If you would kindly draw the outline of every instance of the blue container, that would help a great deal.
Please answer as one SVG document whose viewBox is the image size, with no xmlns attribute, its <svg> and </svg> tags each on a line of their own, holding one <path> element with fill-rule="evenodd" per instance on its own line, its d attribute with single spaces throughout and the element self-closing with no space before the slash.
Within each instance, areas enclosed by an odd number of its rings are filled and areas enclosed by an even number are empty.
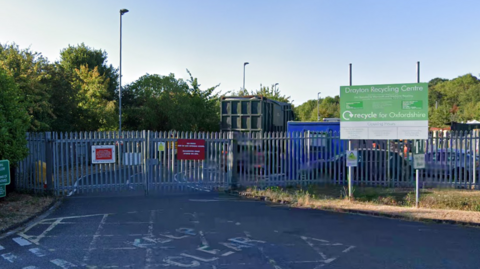
<svg viewBox="0 0 480 269">
<path fill-rule="evenodd" d="M 292 167 L 291 171 L 295 174 L 300 170 L 314 164 L 319 161 L 333 160 L 344 152 L 346 148 L 344 141 L 340 140 L 340 122 L 288 122 L 287 127 L 287 131 L 292 138 L 292 154 L 288 154 L 289 161 L 288 162 Z M 300 135 L 305 138 L 296 138 Z"/>
</svg>

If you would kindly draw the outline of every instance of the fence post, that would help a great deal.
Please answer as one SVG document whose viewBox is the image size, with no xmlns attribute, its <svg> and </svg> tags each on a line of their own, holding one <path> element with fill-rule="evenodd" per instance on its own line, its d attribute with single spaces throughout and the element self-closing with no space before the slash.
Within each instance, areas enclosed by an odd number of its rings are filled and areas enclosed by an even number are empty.
<svg viewBox="0 0 480 269">
<path fill-rule="evenodd" d="M 46 188 L 47 194 L 52 194 L 55 188 L 53 180 L 53 164 L 54 166 L 53 157 L 53 146 L 52 133 L 50 132 L 45 132 L 45 152 L 46 174 L 46 180 L 47 184 Z"/>
<path fill-rule="evenodd" d="M 229 166 L 231 170 L 231 179 L 230 186 L 231 190 L 236 190 L 238 187 L 238 183 L 237 162 L 237 156 L 238 140 L 236 134 L 232 132 L 230 140 L 231 140 L 228 159 L 229 161 Z"/>
</svg>

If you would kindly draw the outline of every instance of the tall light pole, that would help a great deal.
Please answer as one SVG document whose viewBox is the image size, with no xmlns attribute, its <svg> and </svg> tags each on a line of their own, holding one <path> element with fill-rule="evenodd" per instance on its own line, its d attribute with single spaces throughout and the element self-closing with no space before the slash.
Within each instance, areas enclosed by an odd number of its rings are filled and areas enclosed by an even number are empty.
<svg viewBox="0 0 480 269">
<path fill-rule="evenodd" d="M 122 90 L 122 45 L 122 16 L 126 13 L 130 11 L 126 9 L 121 9 L 120 12 L 120 55 L 119 80 L 119 136 L 121 135 L 122 117 L 121 110 L 122 102 L 122 98 L 121 94 Z"/>
<path fill-rule="evenodd" d="M 318 92 L 317 97 L 317 121 L 320 121 L 319 108 L 319 101 L 321 92 Z"/>
<path fill-rule="evenodd" d="M 280 83 L 275 83 L 274 86 L 274 90 L 276 90 L 276 86 Z"/>
<path fill-rule="evenodd" d="M 243 77 L 243 89 L 245 92 L 245 66 L 249 64 L 249 62 L 245 62 L 244 64 Z"/>
</svg>

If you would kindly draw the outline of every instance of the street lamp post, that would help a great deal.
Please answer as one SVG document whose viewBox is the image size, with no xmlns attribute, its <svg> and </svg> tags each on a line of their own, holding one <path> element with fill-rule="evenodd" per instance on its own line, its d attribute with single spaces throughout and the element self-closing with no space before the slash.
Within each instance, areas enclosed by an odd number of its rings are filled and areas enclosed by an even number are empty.
<svg viewBox="0 0 480 269">
<path fill-rule="evenodd" d="M 249 64 L 249 62 L 245 62 L 244 64 L 243 77 L 243 89 L 245 92 L 245 66 Z"/>
<path fill-rule="evenodd" d="M 275 83 L 274 86 L 274 90 L 276 90 L 276 86 L 280 83 Z"/>
<path fill-rule="evenodd" d="M 121 110 L 122 102 L 122 98 L 121 94 L 122 90 L 122 45 L 122 15 L 130 11 L 126 9 L 121 9 L 120 12 L 120 58 L 119 77 L 119 136 L 121 135 L 122 117 Z"/>
<path fill-rule="evenodd" d="M 320 121 L 319 108 L 319 101 L 321 92 L 318 92 L 317 97 L 317 121 Z"/>
</svg>

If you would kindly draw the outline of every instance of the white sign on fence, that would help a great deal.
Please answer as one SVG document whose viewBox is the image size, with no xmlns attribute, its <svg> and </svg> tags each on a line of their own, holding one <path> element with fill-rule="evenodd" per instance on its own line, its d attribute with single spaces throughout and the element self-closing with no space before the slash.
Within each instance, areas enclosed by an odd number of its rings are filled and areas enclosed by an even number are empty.
<svg viewBox="0 0 480 269">
<path fill-rule="evenodd" d="M 347 166 L 348 167 L 357 167 L 358 163 L 358 151 L 356 150 L 348 150 L 350 151 L 346 151 L 347 161 L 346 160 Z"/>
<path fill-rule="evenodd" d="M 97 146 L 92 146 L 92 164 L 111 163 L 115 163 L 115 157 L 116 153 L 115 149 L 115 145 L 95 145 Z"/>
<path fill-rule="evenodd" d="M 425 167 L 425 155 L 423 154 L 415 154 L 413 155 L 414 165 L 413 163 L 414 169 L 424 169 Z"/>
</svg>

